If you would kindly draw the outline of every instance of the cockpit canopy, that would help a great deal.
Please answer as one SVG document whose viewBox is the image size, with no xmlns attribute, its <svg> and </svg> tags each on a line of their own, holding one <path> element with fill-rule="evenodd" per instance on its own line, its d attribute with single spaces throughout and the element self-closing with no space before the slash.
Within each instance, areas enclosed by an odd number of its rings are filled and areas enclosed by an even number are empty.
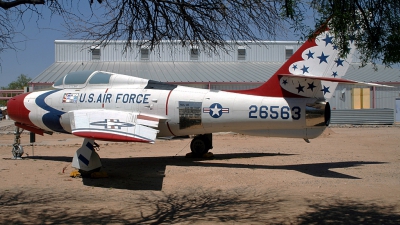
<svg viewBox="0 0 400 225">
<path fill-rule="evenodd" d="M 111 73 L 109 73 L 98 71 L 79 71 L 77 72 L 73 72 L 69 73 L 55 82 L 53 85 L 54 88 L 82 88 L 86 86 L 86 84 L 99 85 L 107 85 L 110 83 Z"/>
</svg>

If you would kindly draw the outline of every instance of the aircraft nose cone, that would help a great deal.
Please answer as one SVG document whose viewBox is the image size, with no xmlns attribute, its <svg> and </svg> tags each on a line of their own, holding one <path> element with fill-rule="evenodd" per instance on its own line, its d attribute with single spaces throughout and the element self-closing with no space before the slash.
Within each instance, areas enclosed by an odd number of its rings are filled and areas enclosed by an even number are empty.
<svg viewBox="0 0 400 225">
<path fill-rule="evenodd" d="M 32 123 L 29 118 L 29 115 L 30 111 L 25 107 L 24 102 L 25 97 L 30 93 L 23 93 L 25 94 L 18 95 L 10 99 L 7 104 L 7 112 L 9 117 L 16 122 L 18 122 L 24 124 L 28 124 L 32 125 Z"/>
</svg>

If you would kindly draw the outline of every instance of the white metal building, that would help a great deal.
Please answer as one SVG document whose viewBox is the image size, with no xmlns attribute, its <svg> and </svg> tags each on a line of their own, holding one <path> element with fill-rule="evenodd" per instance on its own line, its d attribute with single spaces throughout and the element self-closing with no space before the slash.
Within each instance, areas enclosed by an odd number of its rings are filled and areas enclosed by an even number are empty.
<svg viewBox="0 0 400 225">
<path fill-rule="evenodd" d="M 162 42 L 153 52 L 146 48 L 134 48 L 123 53 L 124 42 L 115 41 L 103 48 L 97 47 L 88 42 L 80 41 L 65 41 L 55 40 L 55 62 L 30 82 L 32 87 L 37 90 L 50 85 L 55 81 L 69 72 L 87 70 L 100 70 L 130 75 L 165 82 L 197 87 L 228 90 L 235 89 L 242 89 L 256 87 L 268 79 L 301 45 L 297 42 L 243 42 L 243 45 L 231 45 L 232 50 L 228 52 L 221 51 L 215 52 L 208 52 L 195 47 L 183 47 L 176 43 Z"/>
<path fill-rule="evenodd" d="M 171 42 L 162 42 L 155 50 L 151 51 L 147 48 L 134 47 L 124 53 L 124 41 L 112 41 L 105 47 L 94 46 L 92 42 L 65 40 L 55 40 L 55 62 L 30 82 L 31 91 L 49 87 L 57 80 L 69 72 L 88 70 L 100 70 L 135 76 L 159 81 L 194 87 L 225 90 L 247 89 L 256 87 L 265 82 L 302 44 L 294 41 L 260 42 L 244 42 L 239 45 L 229 43 L 230 51 L 226 52 L 221 50 L 216 52 L 205 51 L 195 46 L 190 46 L 183 47 L 177 43 Z M 354 109 L 387 108 L 395 110 L 396 121 L 400 121 L 400 70 L 377 65 L 378 71 L 374 70 L 372 64 L 361 68 L 355 56 L 352 64 L 344 77 L 346 79 L 368 82 L 372 82 L 394 86 L 394 88 L 339 85 L 330 101 L 332 109 L 338 110 L 343 109 L 350 110 Z"/>
</svg>

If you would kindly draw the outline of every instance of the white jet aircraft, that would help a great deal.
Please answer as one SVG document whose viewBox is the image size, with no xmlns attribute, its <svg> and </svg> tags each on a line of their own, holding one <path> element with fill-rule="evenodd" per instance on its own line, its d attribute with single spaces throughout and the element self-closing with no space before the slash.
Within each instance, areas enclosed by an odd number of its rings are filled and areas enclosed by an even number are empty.
<svg viewBox="0 0 400 225">
<path fill-rule="evenodd" d="M 77 151 L 73 159 L 73 167 L 86 171 L 98 170 L 101 166 L 100 158 L 94 150 L 97 140 L 124 142 L 137 142 L 154 143 L 157 137 L 195 135 L 190 146 L 192 153 L 200 156 L 212 149 L 212 132 L 235 132 L 243 134 L 271 137 L 284 137 L 309 139 L 318 137 L 329 124 L 331 113 L 328 101 L 339 82 L 354 83 L 358 82 L 341 79 L 348 68 L 355 48 L 351 42 L 351 50 L 346 59 L 340 58 L 331 34 L 327 28 L 317 33 L 315 38 L 305 42 L 291 57 L 266 83 L 255 89 L 236 91 L 220 91 L 194 88 L 164 83 L 141 78 L 102 71 L 77 71 L 68 74 L 53 84 L 54 90 L 38 91 L 19 95 L 8 101 L 8 114 L 17 127 L 39 134 L 56 132 L 72 134 L 84 138 L 83 145 Z"/>
</svg>

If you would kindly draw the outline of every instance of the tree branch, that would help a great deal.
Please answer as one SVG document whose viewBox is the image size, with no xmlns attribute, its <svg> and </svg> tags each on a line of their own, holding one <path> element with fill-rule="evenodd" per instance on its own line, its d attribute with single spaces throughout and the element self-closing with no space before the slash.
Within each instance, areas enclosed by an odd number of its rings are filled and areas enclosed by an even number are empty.
<svg viewBox="0 0 400 225">
<path fill-rule="evenodd" d="M 14 1 L 0 1 L 0 7 L 6 10 L 10 9 L 11 8 L 15 7 L 19 5 L 26 4 L 37 5 L 41 5 L 45 4 L 45 0 L 16 0 Z"/>
</svg>

